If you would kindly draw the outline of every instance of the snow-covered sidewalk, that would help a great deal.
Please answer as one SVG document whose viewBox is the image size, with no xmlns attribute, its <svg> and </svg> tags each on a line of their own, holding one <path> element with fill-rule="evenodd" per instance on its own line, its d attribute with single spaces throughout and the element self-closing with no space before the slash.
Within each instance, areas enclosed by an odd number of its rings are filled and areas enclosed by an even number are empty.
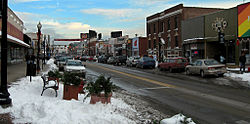
<svg viewBox="0 0 250 124">
<path fill-rule="evenodd" d="M 133 117 L 140 113 L 137 110 L 135 105 L 130 105 L 125 102 L 122 98 L 126 97 L 120 97 L 114 93 L 114 97 L 111 98 L 111 104 L 104 104 L 98 103 L 93 105 L 88 103 L 91 101 L 89 97 L 83 102 L 85 95 L 80 93 L 78 96 L 79 100 L 70 100 L 72 101 L 63 100 L 63 84 L 59 85 L 58 95 L 59 96 L 55 97 L 55 92 L 49 89 L 44 92 L 43 96 L 41 96 L 41 92 L 43 87 L 43 82 L 40 76 L 36 76 L 32 78 L 32 82 L 29 81 L 29 77 L 22 78 L 18 81 L 12 83 L 11 87 L 8 89 L 11 95 L 12 101 L 12 106 L 8 108 L 4 109 L 0 106 L 0 114 L 10 113 L 13 118 L 13 123 L 30 123 L 43 124 L 48 123 L 57 124 L 69 124 L 67 123 L 75 124 L 79 123 L 88 124 L 132 124 L 139 123 Z M 180 117 L 174 117 L 170 119 L 172 123 L 167 124 L 175 124 L 180 121 Z M 52 59 L 48 63 L 50 69 L 55 69 L 57 68 L 54 64 Z M 149 106 L 145 106 L 145 108 L 150 108 Z M 137 103 L 139 105 L 143 104 Z M 134 101 L 135 103 L 138 101 Z"/>
</svg>

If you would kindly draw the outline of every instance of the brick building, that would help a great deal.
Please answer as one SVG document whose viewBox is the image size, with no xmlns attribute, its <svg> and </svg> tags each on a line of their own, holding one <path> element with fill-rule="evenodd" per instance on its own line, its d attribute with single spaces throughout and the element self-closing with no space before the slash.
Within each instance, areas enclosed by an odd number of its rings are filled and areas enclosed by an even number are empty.
<svg viewBox="0 0 250 124">
<path fill-rule="evenodd" d="M 24 40 L 24 35 L 23 33 L 24 25 L 21 19 L 9 8 L 8 7 L 8 12 L 7 29 L 7 38 L 8 46 L 7 50 L 8 50 L 7 60 L 8 64 L 13 64 L 20 63 L 24 62 L 25 58 L 26 51 L 29 46 L 29 44 L 25 43 Z M 2 17 L 0 17 L 0 29 L 2 29 Z M 2 35 L 2 31 L 0 31 L 0 36 Z M 5 42 L 3 41 L 2 41 L 0 42 Z M 1 48 L 1 43 L 0 46 Z"/>
<path fill-rule="evenodd" d="M 148 50 L 147 50 L 149 55 L 156 55 L 158 59 L 158 60 L 162 60 L 163 56 L 168 57 L 183 56 L 182 46 L 181 29 L 181 21 L 191 18 L 210 13 L 216 12 L 222 10 L 220 9 L 210 8 L 188 7 L 184 7 L 182 3 L 178 5 L 173 7 L 165 10 L 161 12 L 157 13 L 146 18 L 147 27 L 146 32 L 147 30 L 148 46 Z"/>
</svg>

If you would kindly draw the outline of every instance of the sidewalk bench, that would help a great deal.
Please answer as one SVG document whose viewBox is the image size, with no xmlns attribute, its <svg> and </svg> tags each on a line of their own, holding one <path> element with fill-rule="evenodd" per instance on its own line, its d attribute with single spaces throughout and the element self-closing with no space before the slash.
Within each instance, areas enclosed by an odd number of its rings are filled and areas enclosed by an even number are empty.
<svg viewBox="0 0 250 124">
<path fill-rule="evenodd" d="M 57 83 L 59 83 L 56 79 L 52 80 L 48 80 L 48 77 L 46 75 L 42 75 L 41 77 L 43 80 L 43 85 L 44 83 L 43 88 L 41 95 L 42 96 L 44 91 L 47 89 L 49 89 L 49 88 L 54 90 L 56 93 L 56 98 L 57 96 L 57 91 L 59 87 L 59 84 Z"/>
</svg>

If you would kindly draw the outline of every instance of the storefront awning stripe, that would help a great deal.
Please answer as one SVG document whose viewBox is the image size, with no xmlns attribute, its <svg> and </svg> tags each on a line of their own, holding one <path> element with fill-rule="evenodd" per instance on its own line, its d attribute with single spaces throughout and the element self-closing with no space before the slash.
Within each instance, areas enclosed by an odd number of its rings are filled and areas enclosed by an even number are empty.
<svg viewBox="0 0 250 124">
<path fill-rule="evenodd" d="M 30 47 L 30 45 L 29 45 L 23 41 L 20 40 L 8 34 L 7 35 L 8 40 L 9 40 L 14 43 L 27 47 Z M 0 30 L 0 34 L 2 37 L 2 33 Z"/>
</svg>

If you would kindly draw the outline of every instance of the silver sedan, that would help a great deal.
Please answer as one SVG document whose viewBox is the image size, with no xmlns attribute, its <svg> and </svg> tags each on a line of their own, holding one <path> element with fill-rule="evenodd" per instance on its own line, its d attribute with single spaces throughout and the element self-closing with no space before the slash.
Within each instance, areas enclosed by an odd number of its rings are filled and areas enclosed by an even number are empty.
<svg viewBox="0 0 250 124">
<path fill-rule="evenodd" d="M 213 59 L 198 59 L 200 60 L 196 60 L 193 64 L 188 65 L 185 70 L 186 74 L 199 74 L 202 76 L 200 77 L 205 77 L 207 75 L 224 76 L 222 75 L 227 72 L 225 65 L 220 63 L 217 61 Z"/>
</svg>

